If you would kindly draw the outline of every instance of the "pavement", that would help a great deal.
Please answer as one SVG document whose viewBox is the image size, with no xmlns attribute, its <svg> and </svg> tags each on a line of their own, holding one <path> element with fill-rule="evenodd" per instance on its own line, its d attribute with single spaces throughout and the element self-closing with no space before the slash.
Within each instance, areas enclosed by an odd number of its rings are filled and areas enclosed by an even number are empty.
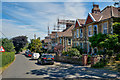
<svg viewBox="0 0 120 80">
<path fill-rule="evenodd" d="M 19 54 L 17 55 L 16 56 L 16 60 L 3 72 L 2 77 L 5 78 L 42 78 L 46 79 L 53 78 L 83 78 L 88 79 L 93 78 L 97 79 L 102 78 L 108 79 L 106 78 L 115 79 L 120 79 L 120 73 L 118 72 L 108 70 L 100 69 L 94 69 L 87 66 L 82 66 L 70 64 L 58 62 L 54 62 L 56 63 L 53 65 L 43 65 L 37 64 L 37 61 L 27 57 L 23 54 Z"/>
</svg>

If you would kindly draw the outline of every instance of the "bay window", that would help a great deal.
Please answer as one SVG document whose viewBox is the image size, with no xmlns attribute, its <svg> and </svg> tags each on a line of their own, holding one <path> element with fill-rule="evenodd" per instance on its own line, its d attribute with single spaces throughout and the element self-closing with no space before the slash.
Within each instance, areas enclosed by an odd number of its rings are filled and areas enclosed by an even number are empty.
<svg viewBox="0 0 120 80">
<path fill-rule="evenodd" d="M 80 30 L 80 38 L 84 37 L 83 36 L 83 32 L 81 28 Z"/>
<path fill-rule="evenodd" d="M 107 22 L 106 22 L 104 23 L 103 24 L 103 34 L 107 34 Z"/>
<path fill-rule="evenodd" d="M 79 38 L 79 30 L 77 28 L 77 38 Z"/>
<path fill-rule="evenodd" d="M 94 35 L 97 34 L 97 25 L 94 25 L 94 26 L 93 30 L 94 28 L 93 32 L 94 30 Z"/>
<path fill-rule="evenodd" d="M 88 36 L 91 37 L 92 35 L 92 25 L 88 26 Z"/>
</svg>

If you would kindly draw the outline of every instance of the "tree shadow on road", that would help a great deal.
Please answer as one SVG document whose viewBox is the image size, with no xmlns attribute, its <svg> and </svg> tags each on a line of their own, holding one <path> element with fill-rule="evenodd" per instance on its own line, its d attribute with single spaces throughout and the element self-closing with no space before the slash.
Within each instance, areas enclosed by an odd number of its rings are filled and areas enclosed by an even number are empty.
<svg viewBox="0 0 120 80">
<path fill-rule="evenodd" d="M 32 71 L 25 73 L 27 74 L 39 76 L 46 79 L 47 78 L 92 78 L 90 79 L 97 78 L 116 78 L 118 75 L 120 77 L 119 73 L 108 71 L 104 70 L 94 69 L 86 67 L 79 67 L 75 66 L 71 67 L 67 66 L 69 67 L 63 66 L 55 66 L 53 67 L 49 67 L 40 69 L 30 70 Z"/>
</svg>

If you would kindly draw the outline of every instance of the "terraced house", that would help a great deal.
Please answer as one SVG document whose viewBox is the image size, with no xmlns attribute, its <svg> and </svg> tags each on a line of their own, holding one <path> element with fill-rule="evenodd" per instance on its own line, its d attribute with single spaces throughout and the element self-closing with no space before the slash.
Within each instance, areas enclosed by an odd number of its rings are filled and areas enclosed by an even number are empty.
<svg viewBox="0 0 120 80">
<path fill-rule="evenodd" d="M 57 42 L 58 44 L 62 44 L 63 48 L 63 50 L 67 51 L 68 49 L 72 47 L 72 30 L 74 26 L 73 24 L 72 26 L 71 26 L 65 30 L 61 32 L 57 32 Z"/>
<path fill-rule="evenodd" d="M 88 38 L 94 35 L 99 33 L 106 34 L 113 34 L 113 26 L 112 28 L 113 23 L 117 21 L 118 22 L 120 22 L 120 7 L 106 6 L 108 7 L 106 7 L 102 10 L 99 9 L 99 5 L 95 4 L 93 4 L 93 8 L 90 14 L 89 12 L 88 15 L 86 19 L 84 24 L 86 25 L 84 26 L 80 26 L 79 24 L 79 28 L 80 28 L 79 30 L 76 26 L 77 25 L 79 21 L 77 19 L 76 23 L 77 22 L 75 26 L 75 28 L 73 31 L 73 38 L 75 38 L 74 40 L 77 38 L 78 38 L 77 41 L 81 40 L 79 41 L 82 41 L 81 48 L 83 45 L 83 42 L 84 42 L 87 44 L 83 46 L 85 46 L 84 49 L 86 49 L 87 53 L 90 54 L 95 53 L 99 50 L 101 49 L 94 48 L 94 50 L 91 46 L 91 44 L 88 40 L 90 39 Z M 78 34 L 82 35 L 82 34 L 79 33 L 83 32 L 84 35 L 83 36 L 83 41 L 82 39 L 80 40 L 80 39 Z M 74 41 L 73 45 L 74 43 L 78 45 L 78 43 Z M 82 29 L 83 29 L 83 31 L 79 31 Z"/>
<path fill-rule="evenodd" d="M 85 24 L 85 19 L 77 19 L 74 27 L 72 31 L 73 39 L 73 47 L 77 46 L 81 46 L 81 48 L 84 48 L 85 34 L 85 29 L 84 22 Z"/>
</svg>

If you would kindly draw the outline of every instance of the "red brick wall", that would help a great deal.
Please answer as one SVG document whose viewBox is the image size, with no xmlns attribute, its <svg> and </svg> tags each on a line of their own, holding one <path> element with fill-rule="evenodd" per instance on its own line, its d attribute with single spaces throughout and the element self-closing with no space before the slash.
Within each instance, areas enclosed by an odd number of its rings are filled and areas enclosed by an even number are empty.
<svg viewBox="0 0 120 80">
<path fill-rule="evenodd" d="M 88 16 L 87 20 L 85 24 L 87 24 L 93 22 L 93 21 L 89 15 Z"/>
<path fill-rule="evenodd" d="M 79 27 L 79 25 L 77 21 L 76 22 L 75 27 Z"/>
</svg>

